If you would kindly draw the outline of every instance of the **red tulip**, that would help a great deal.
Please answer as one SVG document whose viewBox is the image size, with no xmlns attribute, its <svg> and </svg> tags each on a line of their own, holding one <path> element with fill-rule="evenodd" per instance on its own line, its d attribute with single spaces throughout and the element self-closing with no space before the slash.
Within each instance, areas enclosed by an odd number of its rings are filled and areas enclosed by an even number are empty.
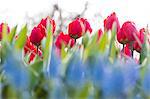
<svg viewBox="0 0 150 99">
<path fill-rule="evenodd" d="M 41 28 L 43 25 L 46 30 L 47 22 L 48 19 L 50 22 L 50 24 L 52 28 L 52 33 L 54 33 L 56 28 L 56 24 L 54 20 L 49 18 L 50 17 L 46 17 L 46 18 L 41 20 L 41 21 L 37 27 Z M 42 25 L 42 26 L 41 27 L 41 25 Z"/>
<path fill-rule="evenodd" d="M 118 32 L 120 28 L 120 26 L 119 22 L 118 17 L 117 17 L 115 12 L 114 12 L 104 20 L 104 29 L 105 31 L 112 30 L 114 22 L 116 23 L 116 31 Z"/>
<path fill-rule="evenodd" d="M 32 31 L 30 36 L 30 40 L 34 45 L 39 46 L 41 43 L 42 38 L 43 40 L 44 35 L 42 33 L 41 29 L 37 27 L 34 27 Z"/>
<path fill-rule="evenodd" d="M 81 18 L 77 18 L 80 20 L 82 20 L 80 21 L 84 24 L 85 30 L 85 32 L 90 31 L 88 32 L 92 33 L 92 29 L 89 22 L 88 23 L 87 19 Z"/>
<path fill-rule="evenodd" d="M 122 52 L 123 52 L 124 55 L 131 57 L 132 56 L 132 52 L 129 48 L 129 44 L 126 44 Z"/>
<path fill-rule="evenodd" d="M 24 55 L 30 54 L 29 59 L 28 63 L 29 61 L 29 63 L 34 60 L 35 56 L 37 55 L 42 58 L 42 52 L 39 48 L 37 53 L 37 48 L 31 43 L 29 37 L 27 35 L 26 45 L 25 43 L 24 50 Z"/>
<path fill-rule="evenodd" d="M 41 24 L 40 23 L 37 27 L 41 30 L 42 35 L 46 37 L 46 28 Z"/>
<path fill-rule="evenodd" d="M 122 26 L 120 30 L 121 35 L 124 35 L 122 36 L 123 38 L 121 39 L 125 39 L 123 41 L 127 43 L 129 43 L 135 41 L 135 37 L 136 37 L 138 32 L 136 28 L 134 23 L 129 21 L 125 22 Z"/>
<path fill-rule="evenodd" d="M 3 26 L 6 25 L 7 27 L 7 33 L 11 32 L 10 31 L 10 29 L 8 25 L 3 23 L 1 23 L 0 26 L 0 40 L 1 42 L 2 38 Z"/>
<path fill-rule="evenodd" d="M 37 54 L 39 57 L 42 57 L 42 52 L 39 48 L 37 53 L 37 50 L 34 46 L 33 48 L 29 58 L 29 63 L 31 63 L 31 60 L 32 62 Z"/>
<path fill-rule="evenodd" d="M 37 48 L 31 43 L 29 37 L 27 37 L 26 43 L 24 47 L 24 55 L 30 54 L 29 59 L 28 63 L 29 61 L 29 63 L 34 60 L 35 56 L 38 55 L 40 57 L 42 57 L 42 52 L 39 48 L 37 53 Z"/>
<path fill-rule="evenodd" d="M 32 44 L 30 41 L 29 37 L 27 37 L 26 43 L 24 47 L 24 55 L 25 55 L 31 51 L 29 50 L 31 50 L 33 45 Z"/>
<path fill-rule="evenodd" d="M 68 34 L 64 34 L 62 31 L 58 36 L 56 40 L 55 44 L 58 49 L 61 49 L 62 48 L 62 44 L 64 44 L 64 46 L 68 46 L 69 45 L 71 47 L 73 47 L 75 43 L 75 40 L 71 38 Z"/>
<path fill-rule="evenodd" d="M 124 33 L 123 31 L 122 33 L 122 27 L 119 32 L 117 34 L 117 39 L 119 43 L 124 44 L 128 43 L 128 40 Z"/>
<path fill-rule="evenodd" d="M 136 52 L 141 52 L 142 44 L 144 44 L 144 35 L 145 29 L 143 28 L 141 29 L 140 30 L 137 37 L 138 37 L 139 42 L 136 40 L 134 43 L 134 50 L 138 51 Z"/>
<path fill-rule="evenodd" d="M 80 38 L 82 36 L 82 32 L 83 32 L 81 24 L 79 20 L 75 20 L 69 24 L 69 29 L 68 30 L 69 36 L 75 39 Z"/>
<path fill-rule="evenodd" d="M 99 41 L 103 34 L 103 33 L 102 29 L 99 29 L 98 32 L 98 41 Z"/>
<path fill-rule="evenodd" d="M 69 36 L 75 39 L 78 39 L 79 38 L 87 32 L 89 31 L 91 34 L 92 30 L 89 23 L 86 19 L 82 18 L 77 18 L 76 20 L 72 21 L 69 25 L 68 30 Z"/>
</svg>

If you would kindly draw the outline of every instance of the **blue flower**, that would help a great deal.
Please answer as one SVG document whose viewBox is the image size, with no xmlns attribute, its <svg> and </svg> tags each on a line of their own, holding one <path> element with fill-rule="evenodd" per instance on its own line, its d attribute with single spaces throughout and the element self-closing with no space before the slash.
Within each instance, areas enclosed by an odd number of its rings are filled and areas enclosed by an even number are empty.
<svg viewBox="0 0 150 99">
<path fill-rule="evenodd" d="M 92 81 L 92 82 L 96 87 L 101 88 L 101 83 L 103 78 L 104 66 L 106 66 L 106 64 L 104 60 L 105 59 L 103 59 L 99 56 L 95 57 L 91 57 L 93 58 L 87 60 L 86 65 L 86 71 L 87 69 L 86 74 L 88 77 L 87 78 Z"/>
<path fill-rule="evenodd" d="M 102 83 L 102 87 L 103 97 L 107 98 L 108 97 L 118 97 L 122 95 L 123 94 L 123 90 L 124 86 L 123 87 L 124 81 L 123 74 L 121 70 L 119 69 L 121 68 L 114 68 L 110 67 L 106 69 L 105 70 L 104 75 Z"/>
<path fill-rule="evenodd" d="M 122 65 L 122 70 L 124 74 L 124 84 L 125 90 L 126 92 L 130 90 L 135 87 L 136 84 L 138 79 L 139 79 L 139 69 L 136 67 L 140 66 L 133 60 L 129 60 L 128 62 Z"/>
<path fill-rule="evenodd" d="M 53 47 L 51 54 L 50 63 L 48 67 L 48 74 L 51 80 L 51 78 L 61 77 L 60 76 L 60 71 L 61 67 L 62 63 L 61 65 L 61 61 L 60 57 L 57 56 L 54 50 L 54 49 Z"/>
<path fill-rule="evenodd" d="M 80 88 L 83 84 L 84 86 L 85 78 L 85 68 L 82 61 L 81 60 L 77 53 L 74 54 L 74 55 L 70 60 L 67 66 L 66 75 L 66 80 L 69 85 L 76 88 Z"/>
<path fill-rule="evenodd" d="M 7 56 L 4 66 L 5 76 L 6 74 L 6 79 L 8 80 L 9 84 L 13 85 L 15 88 L 20 89 L 24 89 L 28 88 L 29 82 L 29 75 L 27 69 L 23 64 L 19 58 L 21 59 L 22 58 L 18 57 L 20 55 L 16 55 L 16 56 L 10 52 L 9 55 L 10 56 Z"/>
</svg>

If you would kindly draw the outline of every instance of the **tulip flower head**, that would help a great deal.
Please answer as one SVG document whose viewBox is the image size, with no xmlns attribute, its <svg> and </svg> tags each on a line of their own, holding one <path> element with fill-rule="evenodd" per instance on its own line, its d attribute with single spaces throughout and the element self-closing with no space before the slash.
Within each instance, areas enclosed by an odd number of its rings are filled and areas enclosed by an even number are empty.
<svg viewBox="0 0 150 99">
<path fill-rule="evenodd" d="M 63 34 L 65 33 L 61 32 L 56 39 L 56 40 L 55 44 L 58 49 L 61 49 L 64 43 L 64 46 L 68 46 L 73 47 L 75 43 L 75 40 L 71 38 L 68 34 Z"/>
<path fill-rule="evenodd" d="M 120 32 L 121 32 L 126 36 L 127 42 L 130 42 L 135 41 L 135 37 L 136 39 L 135 35 L 136 37 L 138 32 L 135 25 L 136 24 L 130 21 L 128 21 L 123 24 Z"/>
<path fill-rule="evenodd" d="M 40 45 L 42 40 L 44 36 L 42 33 L 41 29 L 37 27 L 34 27 L 32 31 L 30 36 L 30 40 L 34 45 L 39 46 Z"/>
<path fill-rule="evenodd" d="M 144 45 L 144 35 L 145 29 L 143 28 L 141 29 L 140 30 L 137 37 L 138 37 L 134 43 L 133 47 L 134 45 L 134 50 L 138 51 L 136 52 L 141 52 L 142 46 L 143 43 Z"/>
<path fill-rule="evenodd" d="M 44 33 L 44 28 L 46 29 L 47 25 L 47 23 L 48 19 L 51 26 L 52 32 L 53 33 L 54 33 L 56 28 L 56 24 L 54 20 L 52 19 L 49 18 L 51 17 L 46 17 L 46 18 L 41 20 L 41 21 L 38 25 L 37 27 L 42 28 Z M 45 34 L 46 34 L 46 33 L 45 32 Z"/>
<path fill-rule="evenodd" d="M 112 30 L 114 22 L 115 24 L 116 22 L 116 27 L 117 33 L 120 29 L 120 25 L 119 22 L 118 17 L 117 17 L 115 12 L 114 12 L 104 20 L 104 29 L 105 31 Z"/>
<path fill-rule="evenodd" d="M 92 29 L 89 23 L 86 19 L 82 18 L 77 18 L 77 19 L 71 22 L 68 27 L 68 32 L 70 37 L 76 39 L 78 39 L 79 38 L 87 32 L 89 31 L 91 34 L 92 30 Z"/>
<path fill-rule="evenodd" d="M 99 29 L 98 32 L 98 42 L 100 40 L 103 34 L 103 33 L 102 29 Z"/>
<path fill-rule="evenodd" d="M 29 61 L 27 62 L 31 63 L 34 59 L 37 54 L 39 57 L 42 57 L 42 53 L 41 49 L 37 49 L 30 41 L 30 39 L 27 35 L 27 39 L 24 47 L 24 55 L 30 54 L 29 55 Z M 37 50 L 38 50 L 38 51 L 37 52 Z"/>
<path fill-rule="evenodd" d="M 122 33 L 122 27 L 119 32 L 117 34 L 117 39 L 119 43 L 123 44 L 127 44 L 128 42 L 128 40 L 125 34 L 124 33 L 123 31 Z"/>
<path fill-rule="evenodd" d="M 25 55 L 30 52 L 30 49 L 32 49 L 33 44 L 31 43 L 29 37 L 27 35 L 27 39 L 24 47 L 24 55 Z"/>
<path fill-rule="evenodd" d="M 129 47 L 129 44 L 126 44 L 122 51 L 125 56 L 129 56 L 130 58 L 132 56 L 132 52 Z"/>
</svg>

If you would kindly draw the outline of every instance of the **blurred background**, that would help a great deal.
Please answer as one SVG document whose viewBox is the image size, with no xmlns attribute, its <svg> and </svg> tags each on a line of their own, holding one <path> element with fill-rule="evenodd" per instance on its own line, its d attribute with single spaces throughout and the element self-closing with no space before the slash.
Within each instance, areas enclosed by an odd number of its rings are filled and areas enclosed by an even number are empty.
<svg viewBox="0 0 150 99">
<path fill-rule="evenodd" d="M 148 0 L 0 0 L 1 1 L 0 12 L 0 22 L 4 22 L 8 23 L 9 26 L 12 27 L 18 24 L 19 26 L 17 27 L 21 27 L 27 23 L 30 30 L 33 26 L 33 25 L 37 24 L 40 20 L 48 15 L 55 19 L 56 20 L 57 28 L 57 32 L 62 31 L 67 32 L 66 27 L 70 21 L 77 17 L 84 17 L 88 19 L 94 31 L 96 31 L 103 26 L 103 21 L 108 15 L 114 11 L 117 15 L 121 24 L 121 26 L 123 22 L 128 20 L 133 21 L 135 22 L 138 28 L 144 27 L 148 24 L 150 24 L 150 11 L 149 13 L 150 5 L 149 7 L 150 1 Z"/>
</svg>

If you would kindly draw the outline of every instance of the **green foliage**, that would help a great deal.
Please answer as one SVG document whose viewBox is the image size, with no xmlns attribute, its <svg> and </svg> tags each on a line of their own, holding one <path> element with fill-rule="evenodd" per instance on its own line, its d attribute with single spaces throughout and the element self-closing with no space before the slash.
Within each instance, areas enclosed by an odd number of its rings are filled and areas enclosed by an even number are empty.
<svg viewBox="0 0 150 99">
<path fill-rule="evenodd" d="M 50 63 L 51 53 L 53 41 L 53 37 L 51 28 L 50 23 L 47 25 L 47 36 L 44 48 L 44 66 L 45 70 Z"/>
<path fill-rule="evenodd" d="M 17 39 L 16 37 L 15 46 L 16 49 L 20 49 L 21 50 L 24 46 L 26 42 L 27 36 L 27 25 L 25 25 L 21 30 L 19 33 Z"/>
<path fill-rule="evenodd" d="M 13 42 L 14 37 L 15 39 L 16 29 L 17 31 L 17 27 L 16 25 L 13 29 L 12 27 L 10 34 L 8 34 L 8 40 L 11 45 Z"/>
<path fill-rule="evenodd" d="M 108 33 L 104 33 L 104 34 L 101 39 L 100 42 L 99 46 L 99 50 L 102 54 L 103 53 L 105 52 L 108 45 L 109 45 L 108 42 L 109 44 Z"/>
</svg>

